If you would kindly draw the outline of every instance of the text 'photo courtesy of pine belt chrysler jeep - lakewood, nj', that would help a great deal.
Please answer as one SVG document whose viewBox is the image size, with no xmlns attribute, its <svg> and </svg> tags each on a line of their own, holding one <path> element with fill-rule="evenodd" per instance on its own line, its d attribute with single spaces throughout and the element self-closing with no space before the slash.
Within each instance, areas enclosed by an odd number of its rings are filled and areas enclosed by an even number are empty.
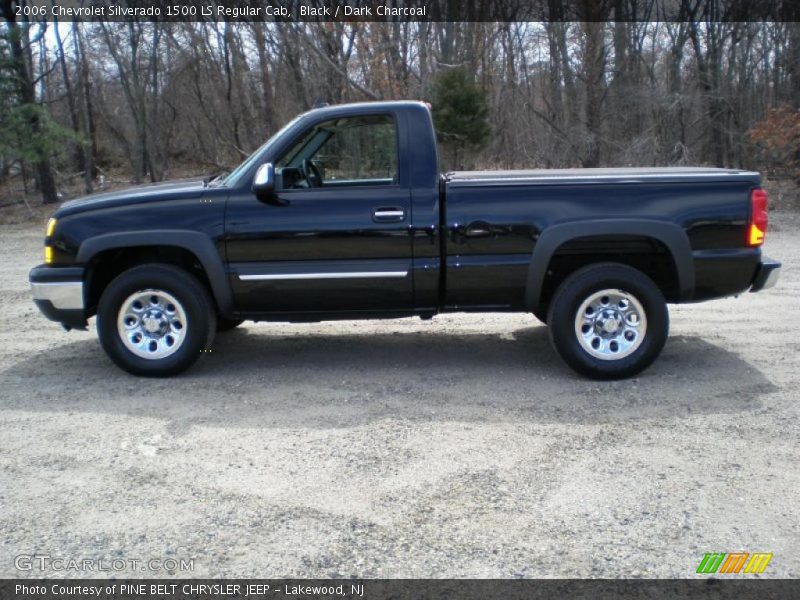
<svg viewBox="0 0 800 600">
<path fill-rule="evenodd" d="M 781 264 L 761 256 L 767 223 L 767 196 L 757 172 L 711 168 L 647 168 L 440 172 L 431 108 L 423 102 L 395 101 L 326 106 L 306 112 L 289 123 L 229 174 L 215 178 L 161 183 L 95 195 L 64 203 L 46 224 L 44 262 L 29 273 L 34 301 L 45 316 L 67 328 L 85 328 L 93 315 L 101 344 L 112 361 L 133 375 L 167 376 L 186 370 L 209 348 L 217 332 L 235 327 L 245 320 L 303 322 L 419 316 L 424 319 L 446 312 L 529 312 L 547 325 L 554 349 L 571 368 L 586 376 L 605 380 L 636 375 L 657 359 L 668 334 L 668 303 L 688 303 L 765 290 L 777 281 Z"/>
</svg>

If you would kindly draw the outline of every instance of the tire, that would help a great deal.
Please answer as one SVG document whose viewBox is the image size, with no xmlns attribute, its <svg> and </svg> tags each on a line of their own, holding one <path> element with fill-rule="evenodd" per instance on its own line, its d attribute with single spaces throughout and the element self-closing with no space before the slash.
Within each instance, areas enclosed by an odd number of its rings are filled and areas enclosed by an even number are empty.
<svg viewBox="0 0 800 600">
<path fill-rule="evenodd" d="M 651 279 L 636 269 L 617 263 L 600 263 L 579 269 L 561 283 L 551 301 L 548 314 L 549 335 L 554 348 L 564 361 L 577 372 L 594 379 L 619 379 L 633 376 L 648 367 L 660 354 L 668 335 L 669 315 L 663 294 Z"/>
<path fill-rule="evenodd" d="M 242 319 L 227 319 L 222 317 L 218 317 L 216 327 L 217 332 L 223 332 L 231 330 L 241 325 L 245 321 Z"/>
<path fill-rule="evenodd" d="M 122 273 L 111 282 L 103 292 L 98 305 L 96 325 L 101 345 L 113 362 L 124 370 L 136 375 L 159 377 L 174 375 L 188 369 L 210 346 L 216 331 L 216 315 L 213 302 L 205 286 L 189 273 L 172 265 L 153 263 L 135 267 Z"/>
</svg>

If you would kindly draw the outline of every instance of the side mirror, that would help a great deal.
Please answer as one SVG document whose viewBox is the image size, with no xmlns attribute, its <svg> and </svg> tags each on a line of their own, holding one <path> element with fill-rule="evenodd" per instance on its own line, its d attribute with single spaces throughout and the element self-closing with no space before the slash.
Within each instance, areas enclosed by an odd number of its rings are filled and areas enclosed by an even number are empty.
<svg viewBox="0 0 800 600">
<path fill-rule="evenodd" d="M 275 189 L 275 173 L 273 163 L 265 163 L 259 167 L 253 179 L 251 191 L 256 195 L 262 197 L 271 195 Z"/>
</svg>

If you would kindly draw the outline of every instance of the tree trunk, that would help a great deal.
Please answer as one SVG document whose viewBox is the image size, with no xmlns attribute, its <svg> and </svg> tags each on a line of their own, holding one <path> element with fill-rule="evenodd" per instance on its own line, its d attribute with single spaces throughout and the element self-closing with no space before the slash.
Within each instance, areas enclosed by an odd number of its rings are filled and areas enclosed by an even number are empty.
<svg viewBox="0 0 800 600">
<path fill-rule="evenodd" d="M 604 34 L 605 22 L 583 22 L 585 39 L 584 48 L 584 74 L 586 90 L 585 116 L 586 130 L 586 150 L 582 160 L 583 167 L 588 168 L 600 166 L 600 145 L 602 118 L 602 104 L 605 93 L 603 80 L 605 57 Z"/>
<path fill-rule="evenodd" d="M 81 133 L 80 122 L 71 80 L 67 64 L 66 57 L 62 40 L 60 33 L 58 21 L 56 20 L 53 25 L 54 34 L 57 50 L 57 58 L 59 62 L 66 94 L 69 115 L 72 129 L 78 138 Z M 85 153 L 83 147 L 79 140 L 72 143 L 73 147 L 73 157 L 78 172 L 86 172 L 86 166 Z"/>
<path fill-rule="evenodd" d="M 262 126 L 267 136 L 272 135 L 276 131 L 274 115 L 274 103 L 271 78 L 270 73 L 271 68 L 268 59 L 264 29 L 265 25 L 261 22 L 252 24 L 259 62 L 259 66 L 261 90 L 261 112 Z"/>
<path fill-rule="evenodd" d="M 81 26 L 76 22 L 72 22 L 72 29 L 80 84 L 82 113 L 84 126 L 84 133 L 88 139 L 89 151 L 84 153 L 85 161 L 84 181 L 86 193 L 92 193 L 94 182 L 98 174 L 97 169 L 97 141 L 93 102 L 89 74 L 89 65 L 82 33 Z"/>
</svg>

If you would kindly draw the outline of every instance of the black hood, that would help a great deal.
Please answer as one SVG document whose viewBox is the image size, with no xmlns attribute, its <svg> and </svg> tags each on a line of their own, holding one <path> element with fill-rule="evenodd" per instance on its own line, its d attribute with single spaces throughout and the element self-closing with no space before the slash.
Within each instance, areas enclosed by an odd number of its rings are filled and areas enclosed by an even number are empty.
<svg viewBox="0 0 800 600">
<path fill-rule="evenodd" d="M 118 206 L 172 200 L 187 199 L 201 197 L 205 188 L 204 179 L 187 179 L 137 186 L 109 192 L 95 194 L 66 202 L 53 215 L 58 218 L 82 212 Z"/>
</svg>

